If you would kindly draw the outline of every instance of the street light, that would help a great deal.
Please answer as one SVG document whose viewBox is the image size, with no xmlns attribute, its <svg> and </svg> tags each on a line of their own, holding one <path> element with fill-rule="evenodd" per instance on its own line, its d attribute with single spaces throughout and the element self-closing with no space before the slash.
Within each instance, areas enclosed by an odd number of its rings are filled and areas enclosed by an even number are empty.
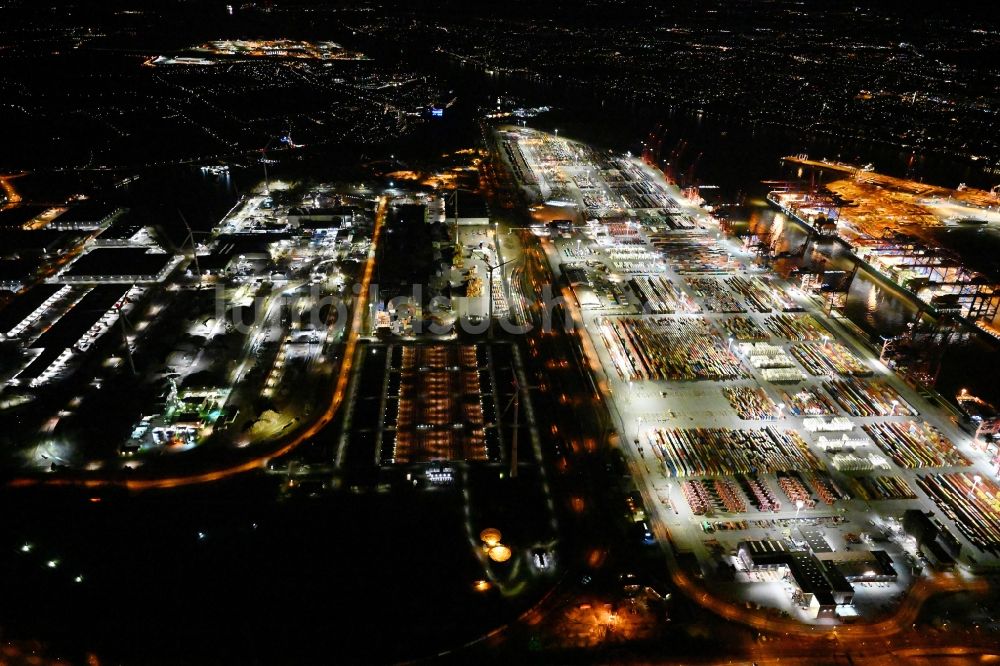
<svg viewBox="0 0 1000 666">
<path fill-rule="evenodd" d="M 803 500 L 798 498 L 795 502 L 796 510 L 796 520 L 799 516 L 799 511 L 803 508 L 805 504 Z"/>
</svg>

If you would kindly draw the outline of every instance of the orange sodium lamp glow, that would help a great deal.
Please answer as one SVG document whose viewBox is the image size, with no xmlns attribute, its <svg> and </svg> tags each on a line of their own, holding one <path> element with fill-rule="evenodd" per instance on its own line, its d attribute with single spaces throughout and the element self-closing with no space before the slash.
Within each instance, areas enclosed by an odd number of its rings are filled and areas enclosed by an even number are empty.
<svg viewBox="0 0 1000 666">
<path fill-rule="evenodd" d="M 474 582 L 473 587 L 476 591 L 480 592 L 484 592 L 489 590 L 492 586 L 490 582 L 486 580 L 478 580 Z"/>
<path fill-rule="evenodd" d="M 491 560 L 500 563 L 506 562 L 510 559 L 512 552 L 510 548 L 502 544 L 498 544 L 490 548 L 488 554 Z"/>
<path fill-rule="evenodd" d="M 490 549 L 496 546 L 500 543 L 501 537 L 501 532 L 494 528 L 486 528 L 480 534 L 481 539 Z"/>
</svg>

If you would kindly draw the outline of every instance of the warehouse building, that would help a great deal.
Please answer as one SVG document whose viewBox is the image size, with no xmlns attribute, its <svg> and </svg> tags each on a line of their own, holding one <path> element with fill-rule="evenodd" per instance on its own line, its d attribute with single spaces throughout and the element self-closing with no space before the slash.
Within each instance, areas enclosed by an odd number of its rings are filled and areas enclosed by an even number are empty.
<svg viewBox="0 0 1000 666">
<path fill-rule="evenodd" d="M 113 204 L 92 201 L 88 201 L 68 207 L 66 211 L 59 215 L 46 225 L 49 229 L 60 231 L 81 230 L 89 231 L 97 230 L 107 225 L 124 212 L 124 209 Z"/>
<path fill-rule="evenodd" d="M 801 591 L 806 601 L 809 612 L 813 617 L 835 617 L 838 606 L 853 604 L 854 589 L 845 577 L 832 564 L 828 564 L 817 558 L 814 554 L 801 550 L 789 550 L 782 541 L 766 539 L 758 540 L 740 541 L 737 549 L 738 557 L 749 570 L 763 569 L 770 570 L 786 569 Z"/>
<path fill-rule="evenodd" d="M 37 386 L 57 377 L 73 357 L 84 352 L 112 326 L 119 316 L 118 309 L 132 290 L 132 285 L 117 284 L 96 286 L 40 336 L 29 344 L 29 349 L 39 352 L 16 377 L 17 382 Z"/>
<path fill-rule="evenodd" d="M 301 228 L 305 230 L 315 231 L 353 227 L 359 222 L 362 216 L 361 208 L 354 206 L 335 206 L 333 207 L 299 207 L 289 209 L 287 218 L 290 226 L 294 228 Z"/>
<path fill-rule="evenodd" d="M 173 269 L 183 260 L 183 256 L 164 253 L 149 252 L 147 248 L 117 247 L 99 247 L 91 250 L 83 254 L 52 281 L 57 282 L 151 283 L 162 282 Z"/>
<path fill-rule="evenodd" d="M 60 285 L 40 284 L 19 295 L 0 311 L 0 336 L 7 338 L 16 338 L 28 327 L 40 317 L 50 306 L 61 298 L 69 291 L 70 287 Z"/>
</svg>

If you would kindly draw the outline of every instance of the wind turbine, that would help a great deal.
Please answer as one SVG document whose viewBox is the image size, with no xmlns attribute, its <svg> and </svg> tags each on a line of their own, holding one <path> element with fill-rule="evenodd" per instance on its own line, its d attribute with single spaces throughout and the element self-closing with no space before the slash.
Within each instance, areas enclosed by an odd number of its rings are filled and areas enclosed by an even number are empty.
<svg viewBox="0 0 1000 666">
<path fill-rule="evenodd" d="M 132 303 L 127 296 L 111 307 L 117 313 L 120 332 L 125 348 L 127 357 L 133 376 L 138 374 L 135 366 L 133 357 L 127 334 L 126 324 L 131 327 L 124 312 L 124 307 L 126 303 Z M 105 313 L 108 311 L 95 309 L 92 310 L 88 309 L 87 312 L 98 312 Z"/>
<path fill-rule="evenodd" d="M 489 261 L 484 259 L 484 263 L 488 269 L 489 277 L 489 321 L 488 338 L 493 340 L 494 334 L 494 327 L 493 325 L 494 311 L 493 275 L 496 270 L 513 261 L 513 258 L 492 266 Z"/>
<path fill-rule="evenodd" d="M 269 140 L 261 150 L 261 162 L 263 166 L 265 186 L 265 194 L 269 196 L 270 192 L 269 181 L 267 169 L 267 159 L 266 152 L 273 142 L 275 137 L 271 136 Z"/>
<path fill-rule="evenodd" d="M 198 278 L 200 284 L 201 278 L 201 273 L 196 248 L 194 243 L 193 232 L 179 207 L 178 209 L 178 213 L 188 233 L 187 237 L 185 239 L 184 243 L 190 245 L 191 250 Z"/>
</svg>

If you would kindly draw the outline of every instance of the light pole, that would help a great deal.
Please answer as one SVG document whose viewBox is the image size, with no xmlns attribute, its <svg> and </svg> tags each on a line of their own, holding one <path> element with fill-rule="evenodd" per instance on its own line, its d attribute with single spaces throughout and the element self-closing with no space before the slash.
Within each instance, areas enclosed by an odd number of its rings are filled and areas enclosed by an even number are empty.
<svg viewBox="0 0 1000 666">
<path fill-rule="evenodd" d="M 796 511 L 796 516 L 795 514 L 796 519 L 798 519 L 800 510 L 804 507 L 804 502 L 802 499 L 798 499 L 795 501 Z"/>
</svg>

